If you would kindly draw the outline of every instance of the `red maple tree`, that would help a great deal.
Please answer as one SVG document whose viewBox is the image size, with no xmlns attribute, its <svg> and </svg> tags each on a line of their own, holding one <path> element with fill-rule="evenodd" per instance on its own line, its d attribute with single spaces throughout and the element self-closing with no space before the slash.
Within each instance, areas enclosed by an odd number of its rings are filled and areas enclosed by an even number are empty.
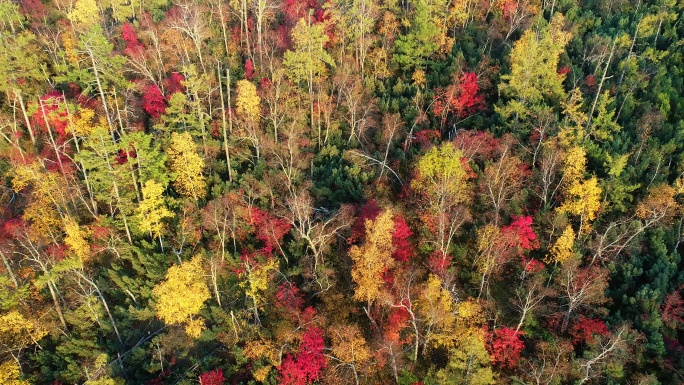
<svg viewBox="0 0 684 385">
<path fill-rule="evenodd" d="M 156 119 L 166 112 L 166 102 L 158 86 L 153 84 L 151 84 L 146 86 L 143 95 L 142 107 L 152 118 Z"/>
<path fill-rule="evenodd" d="M 224 384 L 225 380 L 222 369 L 216 369 L 216 370 L 205 372 L 200 375 L 199 378 L 200 385 L 220 385 Z"/>
<path fill-rule="evenodd" d="M 325 356 L 323 355 L 324 343 L 322 331 L 316 327 L 311 327 L 304 334 L 299 350 L 295 355 L 289 354 L 284 357 L 279 370 L 281 377 L 280 385 L 304 385 L 309 384 L 317 380 L 321 377 L 323 369 L 328 365 Z"/>
<path fill-rule="evenodd" d="M 597 335 L 601 336 L 609 334 L 609 331 L 604 321 L 597 319 L 590 319 L 580 315 L 578 319 L 569 332 L 572 338 L 573 344 L 586 343 L 591 344 L 595 342 L 595 336 Z"/>
<path fill-rule="evenodd" d="M 433 112 L 435 116 L 441 117 L 443 125 L 445 123 L 448 115 L 452 114 L 458 119 L 462 119 L 475 113 L 484 108 L 484 99 L 480 92 L 480 88 L 477 82 L 478 78 L 476 74 L 472 72 L 466 72 L 461 76 L 456 84 L 449 85 L 443 90 L 437 90 L 433 103 Z"/>
<path fill-rule="evenodd" d="M 144 47 L 140 41 L 134 27 L 131 23 L 124 23 L 121 28 L 122 35 L 122 39 L 126 42 L 126 47 L 124 53 L 132 57 L 136 57 L 141 55 Z"/>
<path fill-rule="evenodd" d="M 251 209 L 250 217 L 248 218 L 250 226 L 254 226 L 256 238 L 261 241 L 262 241 L 263 245 L 259 251 L 265 254 L 271 254 L 274 250 L 279 249 L 279 244 L 283 237 L 291 230 L 292 226 L 287 220 L 275 217 L 267 212 L 255 207 Z"/>
<path fill-rule="evenodd" d="M 488 348 L 493 364 L 500 368 L 507 368 L 511 369 L 517 366 L 518 362 L 520 359 L 522 351 L 525 348 L 524 343 L 519 337 L 524 333 L 508 327 L 503 327 L 494 331 L 490 337 Z"/>
</svg>

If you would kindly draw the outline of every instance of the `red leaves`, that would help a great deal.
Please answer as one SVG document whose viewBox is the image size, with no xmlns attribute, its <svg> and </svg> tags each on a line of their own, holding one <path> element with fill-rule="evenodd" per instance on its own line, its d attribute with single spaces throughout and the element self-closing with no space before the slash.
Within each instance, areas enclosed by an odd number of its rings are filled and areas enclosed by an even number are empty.
<svg viewBox="0 0 684 385">
<path fill-rule="evenodd" d="M 255 75 L 255 68 L 253 63 L 251 59 L 247 58 L 249 59 L 246 59 L 244 67 L 245 77 L 247 80 L 251 81 Z"/>
<path fill-rule="evenodd" d="M 662 306 L 662 320 L 667 326 L 673 329 L 678 329 L 684 326 L 684 300 L 679 291 L 683 290 L 684 286 L 682 286 L 677 290 L 667 295 Z"/>
<path fill-rule="evenodd" d="M 251 209 L 249 220 L 250 225 L 255 228 L 256 236 L 257 239 L 263 242 L 263 247 L 259 250 L 265 254 L 271 254 L 277 247 L 279 250 L 279 244 L 282 239 L 291 229 L 292 225 L 284 219 L 279 219 L 255 207 Z"/>
<path fill-rule="evenodd" d="M 157 85 L 152 84 L 145 87 L 143 98 L 142 107 L 152 118 L 157 119 L 161 115 L 165 113 L 166 109 L 166 102 L 163 95 L 162 95 L 161 91 Z"/>
<path fill-rule="evenodd" d="M 609 331 L 604 321 L 597 319 L 591 319 L 580 316 L 578 320 L 569 332 L 572 338 L 573 344 L 585 343 L 590 344 L 595 343 L 595 335 L 603 336 L 609 334 Z"/>
<path fill-rule="evenodd" d="M 351 229 L 351 235 L 348 240 L 349 243 L 361 242 L 365 236 L 365 224 L 366 220 L 375 220 L 381 211 L 375 200 L 371 200 L 364 204 L 361 208 L 359 213 Z"/>
<path fill-rule="evenodd" d="M 499 5 L 502 15 L 504 19 L 509 20 L 514 16 L 517 10 L 519 5 L 519 1 L 517 0 L 505 0 L 498 4 Z"/>
<path fill-rule="evenodd" d="M 289 354 L 285 356 L 279 369 L 281 377 L 280 384 L 287 385 L 303 385 L 311 383 L 317 380 L 321 377 L 322 371 L 327 365 L 323 350 L 325 346 L 322 331 L 316 327 L 311 327 L 304 334 L 298 353 L 294 355 Z"/>
<path fill-rule="evenodd" d="M 398 215 L 394 215 L 394 232 L 392 236 L 392 243 L 395 248 L 395 250 L 391 257 L 400 262 L 407 262 L 413 255 L 412 243 L 408 240 L 413 234 L 404 218 Z"/>
<path fill-rule="evenodd" d="M 484 99 L 480 93 L 480 88 L 477 82 L 477 75 L 472 72 L 466 72 L 460 78 L 458 84 L 449 85 L 444 91 L 437 90 L 437 94 L 433 103 L 433 112 L 435 116 L 441 117 L 443 123 L 446 122 L 447 115 L 452 114 L 458 119 L 462 119 L 484 109 Z"/>
<path fill-rule="evenodd" d="M 565 75 L 571 72 L 572 70 L 571 68 L 567 66 L 562 66 L 564 67 L 559 68 L 557 72 L 560 75 Z"/>
<path fill-rule="evenodd" d="M 220 385 L 224 384 L 225 380 L 222 369 L 217 369 L 212 371 L 202 373 L 199 378 L 200 385 Z"/>
<path fill-rule="evenodd" d="M 276 293 L 276 303 L 277 307 L 286 309 L 290 312 L 294 313 L 299 312 L 305 301 L 298 287 L 290 282 L 285 282 L 278 286 Z"/>
<path fill-rule="evenodd" d="M 137 34 L 132 24 L 128 23 L 124 23 L 121 28 L 122 35 L 122 39 L 126 42 L 126 47 L 124 53 L 132 57 L 136 57 L 141 55 L 144 47 L 140 42 Z"/>
<path fill-rule="evenodd" d="M 485 159 L 491 159 L 501 151 L 501 139 L 495 138 L 490 132 L 470 130 L 461 130 L 454 139 L 454 145 L 463 152 L 464 157 L 469 160 L 474 159 L 484 160 Z"/>
<path fill-rule="evenodd" d="M 164 80 L 164 86 L 167 94 L 167 98 L 170 99 L 170 96 L 177 92 L 185 92 L 185 88 L 183 83 L 186 79 L 182 75 L 177 72 L 174 72 Z"/>
<path fill-rule="evenodd" d="M 488 344 L 488 348 L 493 364 L 500 368 L 506 368 L 511 369 L 516 367 L 520 358 L 522 351 L 524 348 L 524 343 L 519 337 L 524 333 L 508 327 L 503 327 L 494 331 L 491 340 Z"/>
<path fill-rule="evenodd" d="M 519 216 L 521 217 L 512 216 L 513 222 L 508 226 L 503 226 L 501 233 L 511 244 L 513 246 L 518 248 L 522 251 L 528 251 L 533 250 L 539 247 L 537 238 L 531 226 L 533 221 L 532 217 L 528 216 Z"/>
<path fill-rule="evenodd" d="M 440 130 L 430 130 L 426 129 L 420 131 L 415 134 L 415 139 L 418 143 L 421 149 L 426 149 L 433 146 L 433 145 L 438 144 L 441 138 Z"/>
<path fill-rule="evenodd" d="M 395 214 L 393 219 L 394 221 L 394 231 L 392 237 L 392 243 L 395 249 L 392 256 L 396 261 L 403 262 L 407 262 L 413 255 L 413 251 L 412 244 L 409 240 L 413 233 L 406 221 L 402 216 Z M 362 242 L 365 237 L 365 222 L 368 220 L 374 221 L 382 211 L 375 200 L 371 200 L 361 207 L 360 211 L 351 229 L 351 235 L 348 240 L 349 243 Z"/>
<path fill-rule="evenodd" d="M 31 115 L 32 124 L 38 126 L 42 131 L 46 132 L 50 129 L 57 133 L 59 142 L 63 142 L 66 137 L 66 129 L 68 125 L 68 113 L 62 108 L 60 108 L 62 103 L 64 103 L 64 98 L 62 94 L 56 90 L 52 90 L 52 91 L 42 96 L 37 110 Z"/>
<path fill-rule="evenodd" d="M 441 277 L 445 274 L 450 265 L 453 258 L 452 256 L 443 254 L 440 250 L 435 250 L 430 256 L 428 262 L 428 266 L 430 270 L 437 275 Z"/>
<path fill-rule="evenodd" d="M 388 317 L 384 326 L 384 335 L 385 339 L 389 342 L 399 342 L 401 330 L 406 326 L 406 322 L 410 319 L 410 315 L 407 309 L 403 307 L 394 307 L 391 311 L 389 317 Z"/>
<path fill-rule="evenodd" d="M 537 259 L 533 259 L 529 260 L 523 257 L 522 260 L 521 265 L 525 271 L 532 274 L 537 273 L 541 271 L 545 268 L 545 264 L 538 260 Z"/>
</svg>

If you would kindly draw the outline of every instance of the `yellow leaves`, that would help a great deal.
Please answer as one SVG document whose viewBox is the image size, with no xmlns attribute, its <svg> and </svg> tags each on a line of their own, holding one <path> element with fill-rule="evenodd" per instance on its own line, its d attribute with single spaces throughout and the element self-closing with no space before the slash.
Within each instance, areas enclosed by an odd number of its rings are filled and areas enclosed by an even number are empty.
<svg viewBox="0 0 684 385">
<path fill-rule="evenodd" d="M 574 243 L 576 235 L 572 227 L 569 224 L 564 230 L 560 237 L 556 241 L 550 250 L 550 254 L 545 259 L 547 263 L 556 263 L 563 264 L 574 257 Z"/>
<path fill-rule="evenodd" d="M 81 228 L 75 220 L 71 217 L 66 217 L 63 222 L 64 229 L 66 234 L 64 242 L 81 261 L 82 262 L 86 261 L 90 255 L 90 246 L 86 238 L 90 237 L 90 230 Z"/>
<path fill-rule="evenodd" d="M 376 78 L 383 79 L 389 77 L 391 74 L 388 68 L 387 64 L 389 60 L 388 55 L 386 50 L 381 47 L 377 47 L 372 49 L 371 49 L 367 56 L 367 62 L 366 71 L 368 76 L 378 77 Z"/>
<path fill-rule="evenodd" d="M 500 232 L 499 228 L 492 224 L 488 224 L 477 230 L 478 252 L 477 264 L 479 272 L 484 273 L 489 271 L 492 269 L 496 259 L 492 254 L 493 247 L 497 243 Z"/>
<path fill-rule="evenodd" d="M 559 132 L 559 136 L 561 139 L 561 144 L 566 147 L 583 139 L 584 135 L 584 127 L 588 121 L 588 117 L 586 113 L 582 111 L 583 107 L 583 99 L 581 90 L 578 88 L 574 88 L 571 92 L 567 101 L 562 101 L 561 104 L 565 118 L 565 127 Z"/>
<path fill-rule="evenodd" d="M 352 268 L 352 277 L 357 286 L 354 294 L 354 298 L 361 301 L 372 302 L 380 298 L 383 284 L 382 275 L 386 270 L 392 266 L 394 261 L 391 256 L 394 251 L 392 243 L 392 237 L 394 230 L 394 224 L 392 210 L 386 210 L 374 221 L 367 220 L 365 224 L 366 232 L 366 240 L 362 246 L 353 246 L 350 250 L 349 254 L 354 264 Z"/>
<path fill-rule="evenodd" d="M 239 116 L 248 121 L 254 122 L 258 122 L 260 115 L 260 104 L 261 100 L 257 92 L 256 86 L 252 82 L 243 79 L 238 81 L 237 84 L 236 108 L 238 116 Z"/>
<path fill-rule="evenodd" d="M 64 49 L 65 55 L 68 63 L 72 65 L 77 65 L 79 58 L 78 54 L 76 50 L 76 45 L 77 47 L 76 41 L 72 33 L 67 32 L 62 34 L 62 42 Z"/>
<path fill-rule="evenodd" d="M 481 306 L 473 299 L 469 299 L 464 301 L 459 302 L 457 309 L 457 320 L 460 326 L 473 327 L 479 326 L 484 323 L 485 319 L 483 311 Z"/>
<path fill-rule="evenodd" d="M 161 235 L 163 228 L 162 219 L 173 217 L 173 213 L 166 208 L 163 196 L 164 186 L 151 179 L 146 182 L 142 189 L 143 199 L 136 210 L 136 214 L 138 221 L 138 226 L 142 232 L 149 232 L 153 237 L 157 237 Z"/>
<path fill-rule="evenodd" d="M 418 174 L 411 184 L 412 188 L 421 193 L 427 195 L 432 202 L 441 207 L 432 207 L 433 210 L 441 210 L 444 204 L 455 205 L 463 202 L 467 200 L 467 183 L 468 176 L 461 162 L 462 152 L 454 147 L 452 143 L 446 142 L 440 146 L 431 148 L 418 162 L 417 169 Z"/>
<path fill-rule="evenodd" d="M 682 175 L 676 180 L 674 186 L 676 193 L 676 194 L 680 194 L 684 193 L 684 175 Z"/>
<path fill-rule="evenodd" d="M 246 263 L 246 270 L 247 280 L 242 282 L 240 284 L 245 290 L 247 296 L 252 299 L 254 307 L 257 308 L 261 307 L 264 301 L 264 293 L 267 291 L 270 279 L 271 273 L 278 270 L 279 266 L 278 260 L 274 258 L 270 258 L 266 263 L 259 265 L 253 266 L 249 263 Z"/>
<path fill-rule="evenodd" d="M 647 196 L 637 205 L 636 214 L 641 220 L 652 220 L 654 221 L 669 220 L 681 210 L 681 208 L 674 198 L 678 191 L 674 188 L 666 184 L 662 184 L 650 188 Z"/>
<path fill-rule="evenodd" d="M 12 183 L 15 192 L 18 192 L 32 183 L 37 193 L 50 192 L 56 187 L 57 183 L 56 177 L 52 176 L 50 172 L 46 171 L 41 163 L 37 161 L 30 164 L 17 166 L 14 170 L 14 176 Z"/>
<path fill-rule="evenodd" d="M 413 73 L 412 77 L 413 85 L 417 87 L 421 88 L 425 85 L 427 80 L 426 79 L 425 73 L 422 69 L 418 69 Z"/>
<path fill-rule="evenodd" d="M 31 223 L 32 234 L 40 238 L 45 238 L 49 237 L 51 233 L 60 227 L 62 223 L 57 208 L 57 202 L 54 195 L 60 190 L 60 176 L 55 172 L 45 170 L 43 165 L 37 161 L 28 165 L 19 165 L 14 170 L 13 187 L 16 193 L 30 185 L 33 187 L 32 194 L 32 199 L 24 211 L 23 219 Z"/>
<path fill-rule="evenodd" d="M 95 117 L 95 113 L 92 109 L 86 108 L 82 108 L 79 112 L 73 119 L 72 123 L 69 127 L 76 135 L 81 136 L 89 136 L 95 128 L 99 126 L 106 128 L 107 123 L 102 116 L 96 123 L 93 123 L 93 118 Z"/>
<path fill-rule="evenodd" d="M 256 341 L 250 341 L 246 342 L 243 352 L 246 358 L 255 361 L 264 358 L 268 359 L 270 362 L 277 363 L 279 354 L 278 349 L 271 340 L 265 339 L 260 339 Z"/>
<path fill-rule="evenodd" d="M 68 14 L 68 19 L 75 23 L 82 24 L 87 27 L 92 26 L 99 22 L 99 10 L 97 6 L 97 2 L 94 0 L 77 0 L 72 10 Z"/>
<path fill-rule="evenodd" d="M 371 358 L 371 355 L 366 342 L 357 325 L 350 324 L 336 326 L 330 330 L 332 337 L 332 352 L 334 356 L 342 362 L 350 364 L 363 362 Z"/>
<path fill-rule="evenodd" d="M 6 361 L 0 364 L 0 384 L 7 385 L 27 385 L 31 384 L 28 381 L 20 380 L 20 369 L 16 361 L 12 360 L 13 361 Z"/>
<path fill-rule="evenodd" d="M 565 155 L 563 173 L 564 183 L 569 186 L 574 184 L 583 178 L 584 173 L 586 169 L 586 152 L 582 147 L 574 146 L 567 150 Z"/>
<path fill-rule="evenodd" d="M 48 333 L 41 326 L 26 318 L 20 313 L 16 311 L 11 311 L 6 314 L 0 316 L 0 346 L 3 351 L 10 352 L 21 349 L 33 344 Z M 5 384 L 1 380 L 0 384 Z"/>
<path fill-rule="evenodd" d="M 566 198 L 562 205 L 558 208 L 558 212 L 565 212 L 581 216 L 581 221 L 580 232 L 584 234 L 590 230 L 589 222 L 595 219 L 601 204 L 601 196 L 602 190 L 598 185 L 598 181 L 596 176 L 584 181 L 583 176 L 586 170 L 586 152 L 582 147 L 576 146 L 572 146 L 565 154 L 563 173 L 563 181 L 565 188 L 564 193 Z"/>
<path fill-rule="evenodd" d="M 429 327 L 429 333 L 425 336 L 426 342 L 430 342 L 440 346 L 449 346 L 457 337 L 454 333 L 456 324 L 455 305 L 450 293 L 442 287 L 442 280 L 434 274 L 430 274 L 420 300 L 417 305 L 419 313 Z"/>
<path fill-rule="evenodd" d="M 278 349 L 271 340 L 265 339 L 260 339 L 256 341 L 248 341 L 245 345 L 243 352 L 246 358 L 250 359 L 252 361 L 257 361 L 263 359 L 267 360 L 266 361 L 263 366 L 253 369 L 252 374 L 258 382 L 264 382 L 274 365 L 280 365 L 280 353 Z"/>
<path fill-rule="evenodd" d="M 583 222 L 588 222 L 595 219 L 601 204 L 600 200 L 602 191 L 598 184 L 597 177 L 593 177 L 588 180 L 574 183 L 567 191 L 571 198 L 566 200 L 559 208 L 559 212 L 566 212 L 581 216 Z M 584 229 L 588 231 L 588 226 Z"/>
<path fill-rule="evenodd" d="M 450 349 L 450 358 L 446 368 L 440 370 L 437 374 L 437 378 L 441 384 L 453 383 L 479 385 L 486 385 L 495 384 L 494 375 L 491 366 L 491 359 L 485 347 L 483 330 L 475 328 L 472 332 L 465 334 L 454 349 Z"/>
<path fill-rule="evenodd" d="M 186 324 L 185 331 L 187 335 L 193 338 L 198 338 L 203 330 L 205 330 L 204 320 L 200 319 L 190 319 Z"/>
<path fill-rule="evenodd" d="M 196 200 L 204 196 L 206 187 L 205 177 L 202 174 L 205 164 L 203 158 L 198 155 L 196 151 L 196 145 L 188 132 L 178 133 L 175 132 L 171 134 L 171 144 L 167 151 L 170 167 L 175 176 L 174 185 L 179 193 L 187 197 L 192 197 Z"/>
<path fill-rule="evenodd" d="M 252 373 L 253 376 L 257 382 L 261 383 L 265 382 L 270 372 L 272 367 L 271 365 L 267 365 L 253 370 Z"/>
<path fill-rule="evenodd" d="M 167 324 L 174 325 L 187 323 L 186 332 L 190 337 L 197 337 L 203 328 L 201 321 L 195 321 L 194 317 L 199 314 L 205 302 L 210 296 L 210 292 L 204 280 L 204 275 L 201 265 L 201 256 L 196 256 L 191 260 L 179 265 L 172 266 L 167 272 L 166 279 L 153 289 L 153 293 L 157 300 L 155 307 L 156 316 Z"/>
</svg>

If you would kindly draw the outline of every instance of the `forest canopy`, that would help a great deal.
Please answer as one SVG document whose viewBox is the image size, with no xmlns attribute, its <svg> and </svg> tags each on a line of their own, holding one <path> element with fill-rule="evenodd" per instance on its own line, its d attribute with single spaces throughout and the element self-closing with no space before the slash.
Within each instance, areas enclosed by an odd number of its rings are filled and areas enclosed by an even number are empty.
<svg viewBox="0 0 684 385">
<path fill-rule="evenodd" d="M 0 384 L 202 384 L 355 384 L 435 385 L 440 384 L 676 384 L 684 382 L 684 228 L 684 2 L 675 0 L 415 0 L 0 0 Z"/>
</svg>

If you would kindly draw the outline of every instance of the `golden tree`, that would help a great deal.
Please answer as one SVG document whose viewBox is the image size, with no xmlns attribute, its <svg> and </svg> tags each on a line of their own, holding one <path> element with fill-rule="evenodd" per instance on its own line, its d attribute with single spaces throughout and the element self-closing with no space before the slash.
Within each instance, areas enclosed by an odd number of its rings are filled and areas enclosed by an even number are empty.
<svg viewBox="0 0 684 385">
<path fill-rule="evenodd" d="M 352 268 L 352 277 L 357 286 L 354 297 L 358 300 L 367 302 L 369 305 L 381 297 L 383 282 L 382 275 L 386 270 L 392 266 L 394 261 L 391 256 L 394 251 L 392 243 L 392 237 L 394 230 L 393 214 L 391 210 L 387 210 L 381 213 L 375 221 L 367 220 L 365 224 L 366 234 L 366 240 L 362 246 L 353 246 L 350 250 L 349 254 L 354 264 Z"/>
<path fill-rule="evenodd" d="M 203 158 L 198 155 L 196 145 L 188 132 L 178 133 L 174 132 L 171 136 L 171 144 L 167 151 L 171 170 L 175 178 L 174 185 L 179 193 L 187 197 L 191 197 L 196 200 L 204 196 L 206 185 L 205 177 L 202 175 L 205 165 Z"/>
<path fill-rule="evenodd" d="M 87 229 L 83 229 L 72 217 L 66 217 L 64 220 L 64 228 L 66 235 L 63 242 L 72 250 L 81 261 L 86 261 L 90 254 L 90 245 L 87 240 L 90 234 L 90 233 Z"/>
<path fill-rule="evenodd" d="M 142 189 L 143 199 L 136 210 L 139 229 L 143 232 L 148 232 L 152 238 L 159 237 L 161 242 L 161 237 L 163 226 L 162 222 L 165 218 L 169 218 L 173 217 L 173 213 L 166 208 L 163 196 L 164 186 L 151 179 L 145 183 Z"/>
<path fill-rule="evenodd" d="M 560 237 L 556 241 L 550 251 L 550 255 L 546 257 L 547 262 L 553 262 L 562 264 L 574 257 L 574 247 L 575 233 L 571 225 L 567 225 Z"/>
<path fill-rule="evenodd" d="M 153 293 L 157 300 L 155 307 L 156 316 L 167 324 L 172 325 L 186 324 L 186 333 L 192 337 L 198 337 L 203 328 L 201 321 L 195 318 L 203 307 L 205 302 L 210 296 L 210 292 L 204 280 L 204 273 L 201 266 L 201 256 L 196 256 L 191 260 L 179 265 L 172 266 L 167 272 L 166 279 L 153 289 Z"/>
</svg>

